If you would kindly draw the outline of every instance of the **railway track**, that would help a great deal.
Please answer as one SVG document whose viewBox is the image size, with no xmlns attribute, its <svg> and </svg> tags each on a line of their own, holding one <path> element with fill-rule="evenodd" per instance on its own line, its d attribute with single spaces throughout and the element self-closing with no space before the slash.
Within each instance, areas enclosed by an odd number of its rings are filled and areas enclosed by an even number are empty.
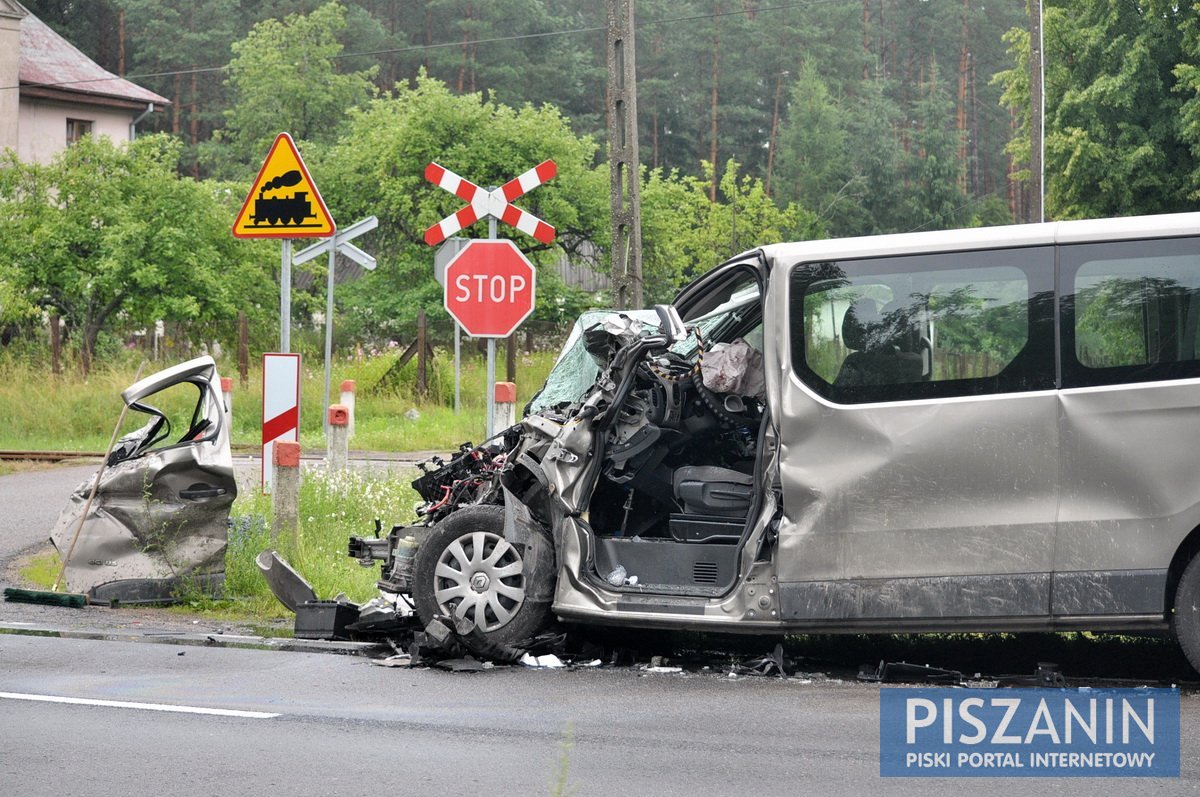
<svg viewBox="0 0 1200 797">
<path fill-rule="evenodd" d="M 33 451 L 11 450 L 0 450 L 0 461 L 12 461 L 16 460 L 25 461 L 54 462 L 66 460 L 87 459 L 99 459 L 103 456 L 103 452 L 59 451 Z"/>
</svg>

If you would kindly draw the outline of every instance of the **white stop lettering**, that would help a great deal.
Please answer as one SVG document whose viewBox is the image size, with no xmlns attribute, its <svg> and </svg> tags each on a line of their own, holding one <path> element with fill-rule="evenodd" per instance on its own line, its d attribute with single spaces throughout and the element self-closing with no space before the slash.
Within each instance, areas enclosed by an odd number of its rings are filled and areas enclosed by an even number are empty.
<svg viewBox="0 0 1200 797">
<path fill-rule="evenodd" d="M 528 283 L 525 277 L 520 275 L 511 275 L 507 276 L 477 274 L 456 276 L 454 282 L 457 293 L 453 300 L 462 303 L 481 303 L 487 301 L 494 303 L 513 303 L 526 288 Z"/>
</svg>

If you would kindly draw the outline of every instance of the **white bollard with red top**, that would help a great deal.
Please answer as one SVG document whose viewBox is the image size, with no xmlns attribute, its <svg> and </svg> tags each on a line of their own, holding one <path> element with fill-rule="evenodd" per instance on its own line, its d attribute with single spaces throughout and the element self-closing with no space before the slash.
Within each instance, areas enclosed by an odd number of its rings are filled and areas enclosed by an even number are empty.
<svg viewBox="0 0 1200 797">
<path fill-rule="evenodd" d="M 498 433 L 516 424 L 516 384 L 511 382 L 496 382 L 494 388 L 493 431 Z"/>
<path fill-rule="evenodd" d="M 348 438 L 352 438 L 355 433 L 355 402 L 356 384 L 355 380 L 344 380 L 341 384 L 341 395 L 340 404 L 344 406 L 348 409 L 349 416 L 348 425 Z"/>
<path fill-rule="evenodd" d="M 285 533 L 293 544 L 298 541 L 298 531 L 301 447 L 299 443 L 290 441 L 276 441 L 273 447 L 272 458 L 274 469 L 274 476 L 272 484 L 272 502 L 273 510 L 272 537 L 273 545 L 277 546 L 280 536 Z"/>
<path fill-rule="evenodd" d="M 330 472 L 344 470 L 348 463 L 348 434 L 349 412 L 347 406 L 336 404 L 328 407 L 328 440 L 327 467 Z"/>
</svg>

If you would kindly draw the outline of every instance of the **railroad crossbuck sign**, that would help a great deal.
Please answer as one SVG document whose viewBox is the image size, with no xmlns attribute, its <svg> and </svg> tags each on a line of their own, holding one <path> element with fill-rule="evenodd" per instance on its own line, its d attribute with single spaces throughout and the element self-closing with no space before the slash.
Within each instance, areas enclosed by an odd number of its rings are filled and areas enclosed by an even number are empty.
<svg viewBox="0 0 1200 797">
<path fill-rule="evenodd" d="M 548 245 L 555 239 L 555 228 L 511 203 L 516 199 L 555 176 L 558 168 L 553 160 L 547 160 L 490 192 L 432 162 L 426 167 L 425 176 L 428 181 L 468 202 L 467 206 L 427 229 L 425 236 L 426 243 L 435 246 L 456 233 L 483 218 L 492 216 Z"/>
<path fill-rule="evenodd" d="M 446 309 L 472 337 L 503 338 L 511 334 L 534 309 L 535 270 L 511 240 L 472 240 L 446 267 L 444 301 Z"/>
<path fill-rule="evenodd" d="M 234 236 L 244 238 L 284 238 L 329 237 L 335 233 L 335 224 L 303 162 L 290 134 L 280 133 L 275 140 L 235 221 L 232 230 Z"/>
</svg>

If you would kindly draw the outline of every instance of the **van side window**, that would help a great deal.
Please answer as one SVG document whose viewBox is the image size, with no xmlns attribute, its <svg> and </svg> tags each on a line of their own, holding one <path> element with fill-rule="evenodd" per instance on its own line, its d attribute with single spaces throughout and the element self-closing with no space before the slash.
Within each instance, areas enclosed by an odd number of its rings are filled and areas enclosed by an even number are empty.
<svg viewBox="0 0 1200 797">
<path fill-rule="evenodd" d="M 1064 382 L 1066 387 L 1200 377 L 1197 342 L 1200 319 L 1200 247 L 1194 239 L 1165 240 L 1064 246 L 1062 250 L 1062 289 Z"/>
<path fill-rule="evenodd" d="M 1044 389 L 1053 387 L 1052 310 L 1052 261 L 1049 248 L 1000 252 L 970 252 L 798 265 L 792 272 L 791 335 L 794 368 L 807 385 L 837 403 L 866 403 Z"/>
</svg>

